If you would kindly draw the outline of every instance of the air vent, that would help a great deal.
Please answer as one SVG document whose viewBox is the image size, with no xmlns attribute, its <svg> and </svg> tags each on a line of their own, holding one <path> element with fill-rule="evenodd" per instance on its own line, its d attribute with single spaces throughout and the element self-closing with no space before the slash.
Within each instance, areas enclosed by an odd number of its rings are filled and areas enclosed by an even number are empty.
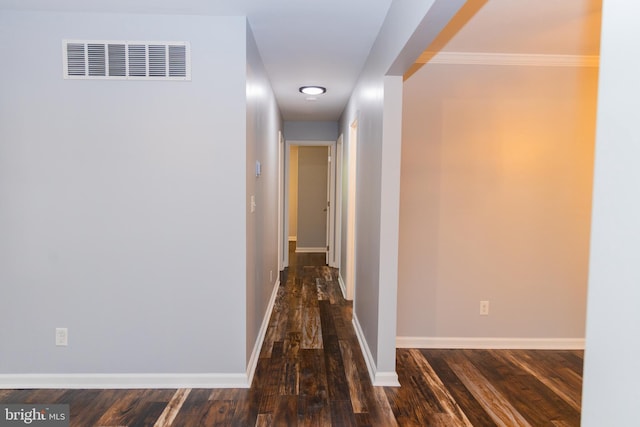
<svg viewBox="0 0 640 427">
<path fill-rule="evenodd" d="M 186 81 L 191 80 L 190 57 L 190 47 L 188 42 L 143 42 L 121 41 L 87 41 L 63 40 L 63 63 L 64 79 L 120 79 L 143 80 L 179 80 Z"/>
</svg>

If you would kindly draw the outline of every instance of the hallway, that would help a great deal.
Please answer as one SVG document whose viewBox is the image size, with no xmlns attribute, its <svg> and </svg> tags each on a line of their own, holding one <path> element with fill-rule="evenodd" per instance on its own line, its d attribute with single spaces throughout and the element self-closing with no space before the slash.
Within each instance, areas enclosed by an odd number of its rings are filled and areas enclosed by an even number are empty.
<svg viewBox="0 0 640 427">
<path fill-rule="evenodd" d="M 252 387 L 260 389 L 258 425 L 333 425 L 337 426 L 366 425 L 393 426 L 395 421 L 382 388 L 373 388 L 351 321 L 351 303 L 343 299 L 337 280 L 337 271 L 324 265 L 324 254 L 295 254 L 293 243 L 290 247 L 290 265 L 285 284 L 280 288 Z"/>
</svg>

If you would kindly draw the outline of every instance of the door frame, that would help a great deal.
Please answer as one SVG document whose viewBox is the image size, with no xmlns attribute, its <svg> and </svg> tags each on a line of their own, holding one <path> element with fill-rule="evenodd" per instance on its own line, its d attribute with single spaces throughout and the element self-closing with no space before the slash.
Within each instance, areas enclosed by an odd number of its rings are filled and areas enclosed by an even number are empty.
<svg viewBox="0 0 640 427">
<path fill-rule="evenodd" d="M 283 226 L 278 240 L 280 245 L 279 252 L 283 253 L 283 268 L 288 267 L 289 263 L 288 249 L 289 245 L 289 208 L 290 150 L 290 146 L 327 146 L 332 153 L 336 153 L 336 141 L 314 140 L 309 141 L 303 140 L 284 140 L 284 148 L 283 152 L 284 166 L 282 173 L 282 188 L 284 192 L 283 202 L 279 210 Z M 340 261 L 339 254 L 336 258 L 336 247 L 339 243 L 340 239 L 337 231 L 341 229 L 340 225 L 341 217 L 336 214 L 336 206 L 340 204 L 336 197 L 338 191 L 329 191 L 331 197 L 328 208 L 328 216 L 332 221 L 327 223 L 327 230 L 333 230 L 328 243 L 329 248 L 327 255 L 328 265 L 332 267 L 339 268 Z M 332 180 L 334 187 L 340 187 L 340 182 L 335 174 L 342 168 L 338 161 L 342 158 L 334 154 L 328 167 L 333 175 Z M 331 186 L 329 181 L 327 187 Z"/>
<path fill-rule="evenodd" d="M 346 228 L 347 232 L 346 237 L 346 252 L 345 267 L 346 271 L 345 296 L 346 300 L 355 300 L 356 272 L 356 222 L 357 200 L 357 168 L 358 164 L 357 160 L 358 146 L 358 118 L 354 119 L 349 128 L 348 150 L 347 157 L 347 209 Z"/>
<path fill-rule="evenodd" d="M 333 215 L 335 196 L 335 171 L 333 170 L 335 158 L 334 151 L 335 144 L 327 147 L 327 154 L 328 158 L 327 163 L 327 176 L 326 199 L 327 201 L 325 210 L 326 214 L 325 240 L 327 248 L 325 255 L 325 263 L 330 267 L 333 257 L 333 252 L 335 252 L 335 244 L 333 240 L 334 236 L 334 219 Z"/>
<path fill-rule="evenodd" d="M 333 196 L 334 205 L 333 215 L 334 219 L 333 240 L 334 245 L 333 258 L 329 266 L 339 269 L 341 261 L 342 240 L 341 236 L 342 230 L 342 211 L 343 207 L 342 203 L 343 183 L 343 136 L 341 133 L 333 149 L 333 154 L 332 159 L 335 159 L 334 164 L 334 186 L 335 190 Z"/>
<path fill-rule="evenodd" d="M 288 240 L 284 238 L 284 222 L 283 211 L 285 193 L 284 172 L 284 150 L 285 146 L 282 131 L 278 131 L 278 136 L 278 270 L 280 271 L 284 270 L 285 264 L 285 259 L 288 264 L 288 245 L 282 244 Z"/>
</svg>

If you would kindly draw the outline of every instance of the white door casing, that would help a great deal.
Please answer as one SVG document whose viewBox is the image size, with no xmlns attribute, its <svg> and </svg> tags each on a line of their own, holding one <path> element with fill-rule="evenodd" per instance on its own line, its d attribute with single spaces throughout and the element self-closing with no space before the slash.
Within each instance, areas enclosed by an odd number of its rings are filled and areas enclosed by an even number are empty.
<svg viewBox="0 0 640 427">
<path fill-rule="evenodd" d="M 356 220 L 356 183 L 357 151 L 358 123 L 356 119 L 350 126 L 350 131 L 348 143 L 348 166 L 347 189 L 348 193 L 347 198 L 347 218 L 346 265 L 347 274 L 346 281 L 346 299 L 353 300 L 355 295 L 355 283 L 356 279 L 355 268 L 355 264 Z"/>
</svg>

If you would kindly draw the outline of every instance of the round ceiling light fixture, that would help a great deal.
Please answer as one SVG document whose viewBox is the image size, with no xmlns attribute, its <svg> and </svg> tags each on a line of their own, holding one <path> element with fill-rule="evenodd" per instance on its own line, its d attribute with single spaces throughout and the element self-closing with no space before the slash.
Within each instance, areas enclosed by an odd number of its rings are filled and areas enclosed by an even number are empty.
<svg viewBox="0 0 640 427">
<path fill-rule="evenodd" d="M 325 93 L 326 92 L 326 88 L 325 87 L 317 86 L 303 86 L 299 88 L 300 92 L 307 95 L 320 95 Z"/>
</svg>

